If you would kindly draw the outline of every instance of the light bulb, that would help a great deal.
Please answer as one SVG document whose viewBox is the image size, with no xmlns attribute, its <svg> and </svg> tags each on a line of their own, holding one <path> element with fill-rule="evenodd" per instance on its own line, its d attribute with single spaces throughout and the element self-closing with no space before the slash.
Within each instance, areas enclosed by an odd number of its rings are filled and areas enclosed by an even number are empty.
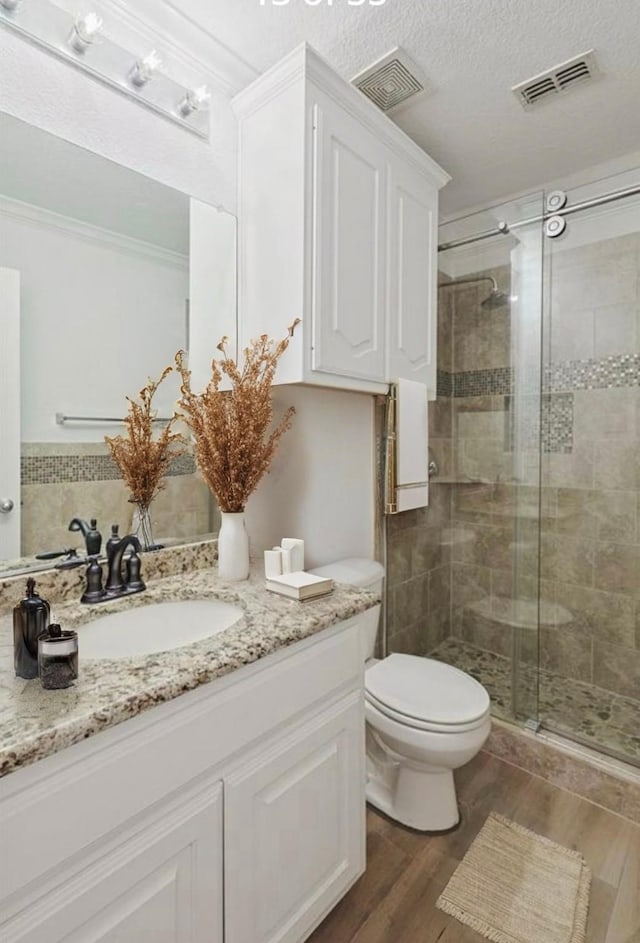
<svg viewBox="0 0 640 943">
<path fill-rule="evenodd" d="M 185 97 L 179 106 L 179 110 L 180 114 L 186 117 L 196 111 L 205 110 L 208 106 L 211 98 L 211 94 L 205 84 L 195 89 L 187 91 Z"/>
<path fill-rule="evenodd" d="M 153 77 L 153 73 L 157 70 L 162 63 L 162 61 L 155 49 L 149 52 L 146 56 L 135 63 L 131 72 L 131 82 L 138 87 L 142 87 Z"/>
<path fill-rule="evenodd" d="M 77 17 L 71 34 L 69 38 L 70 44 L 74 50 L 80 53 L 84 53 L 95 41 L 97 37 L 101 32 L 103 27 L 103 20 L 96 12 L 91 12 Z"/>
</svg>

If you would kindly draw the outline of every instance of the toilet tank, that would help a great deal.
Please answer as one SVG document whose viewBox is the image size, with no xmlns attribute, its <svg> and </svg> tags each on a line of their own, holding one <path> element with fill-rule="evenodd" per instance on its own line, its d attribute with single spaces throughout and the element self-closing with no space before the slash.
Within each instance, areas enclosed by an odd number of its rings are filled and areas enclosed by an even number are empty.
<svg viewBox="0 0 640 943">
<path fill-rule="evenodd" d="M 354 558 L 343 559 L 310 570 L 311 573 L 331 578 L 338 582 L 349 584 L 378 594 L 382 593 L 384 574 L 384 567 L 377 561 L 365 558 Z M 374 656 L 376 639 L 380 620 L 380 613 L 381 607 L 378 605 L 362 613 L 362 625 L 361 642 L 364 662 Z"/>
</svg>

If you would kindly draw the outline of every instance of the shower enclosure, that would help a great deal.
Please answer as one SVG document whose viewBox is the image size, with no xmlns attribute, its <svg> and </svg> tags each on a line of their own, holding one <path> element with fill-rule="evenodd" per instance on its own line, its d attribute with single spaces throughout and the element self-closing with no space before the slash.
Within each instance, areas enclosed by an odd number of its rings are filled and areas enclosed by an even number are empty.
<svg viewBox="0 0 640 943">
<path fill-rule="evenodd" d="M 430 410 L 430 445 L 437 472 L 432 476 L 429 508 L 386 518 L 388 575 L 387 650 L 427 654 L 464 669 L 488 688 L 495 716 L 536 729 L 541 725 L 625 761 L 640 765 L 640 171 L 567 192 L 535 193 L 440 227 L 438 395 Z"/>
</svg>

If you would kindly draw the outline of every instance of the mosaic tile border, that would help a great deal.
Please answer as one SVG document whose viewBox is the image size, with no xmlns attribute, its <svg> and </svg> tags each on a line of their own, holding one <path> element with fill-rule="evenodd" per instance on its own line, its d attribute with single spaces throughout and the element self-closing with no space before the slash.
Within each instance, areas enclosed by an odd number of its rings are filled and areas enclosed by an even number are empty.
<svg viewBox="0 0 640 943">
<path fill-rule="evenodd" d="M 519 429 L 520 433 L 518 446 L 519 450 L 537 450 L 539 438 L 542 444 L 542 451 L 546 454 L 571 454 L 573 450 L 574 406 L 574 393 L 543 393 L 541 397 L 535 396 L 519 398 Z M 510 452 L 514 451 L 516 415 L 514 409 L 514 397 L 505 395 L 505 451 Z"/>
<path fill-rule="evenodd" d="M 571 361 L 545 364 L 543 374 L 543 388 L 552 392 L 629 387 L 640 386 L 640 353 L 624 355 L 614 355 L 597 360 Z"/>
<path fill-rule="evenodd" d="M 21 456 L 21 485 L 25 485 L 96 481 L 118 480 L 123 476 L 110 455 L 80 455 L 71 455 Z M 168 472 L 169 477 L 195 474 L 196 468 L 194 456 L 184 455 L 175 459 Z"/>
<path fill-rule="evenodd" d="M 544 393 L 573 392 L 583 390 L 631 387 L 640 386 L 640 353 L 633 354 L 612 355 L 598 360 L 570 361 L 545 364 L 543 370 L 542 389 Z M 438 370 L 437 379 L 437 396 L 470 397 L 488 395 L 511 395 L 514 391 L 514 371 L 510 366 L 471 371 L 450 372 Z M 536 393 L 537 377 L 535 371 L 531 378 L 531 392 Z M 525 377 L 525 388 L 528 381 Z"/>
</svg>

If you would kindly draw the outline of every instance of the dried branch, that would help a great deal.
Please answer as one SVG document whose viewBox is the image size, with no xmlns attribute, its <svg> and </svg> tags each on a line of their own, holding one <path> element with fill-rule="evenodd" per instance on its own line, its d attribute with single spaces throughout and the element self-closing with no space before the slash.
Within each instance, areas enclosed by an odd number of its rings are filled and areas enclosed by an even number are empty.
<svg viewBox="0 0 640 943">
<path fill-rule="evenodd" d="M 142 507 L 148 508 L 154 498 L 165 486 L 164 478 L 175 458 L 185 453 L 185 440 L 182 434 L 174 432 L 172 428 L 178 418 L 175 413 L 162 430 L 157 439 L 153 439 L 153 421 L 157 412 L 151 407 L 155 392 L 174 367 L 168 366 L 157 381 L 149 379 L 147 384 L 139 393 L 140 403 L 128 397 L 128 414 L 124 421 L 127 433 L 112 437 L 105 436 L 105 440 L 131 494 L 131 500 Z"/>
<path fill-rule="evenodd" d="M 191 373 L 185 365 L 183 350 L 175 355 L 176 368 L 182 379 L 178 413 L 193 432 L 196 461 L 208 486 L 216 498 L 220 509 L 225 512 L 243 512 L 248 499 L 269 467 L 280 439 L 291 424 L 295 409 L 290 406 L 273 429 L 272 385 L 278 362 L 288 345 L 297 322 L 293 323 L 285 338 L 276 343 L 264 334 L 245 348 L 242 369 L 226 352 L 227 337 L 223 337 L 217 349 L 223 354 L 222 359 L 212 361 L 212 378 L 202 393 L 196 395 L 191 388 Z M 229 379 L 232 388 L 227 391 L 219 390 L 223 375 Z"/>
</svg>

